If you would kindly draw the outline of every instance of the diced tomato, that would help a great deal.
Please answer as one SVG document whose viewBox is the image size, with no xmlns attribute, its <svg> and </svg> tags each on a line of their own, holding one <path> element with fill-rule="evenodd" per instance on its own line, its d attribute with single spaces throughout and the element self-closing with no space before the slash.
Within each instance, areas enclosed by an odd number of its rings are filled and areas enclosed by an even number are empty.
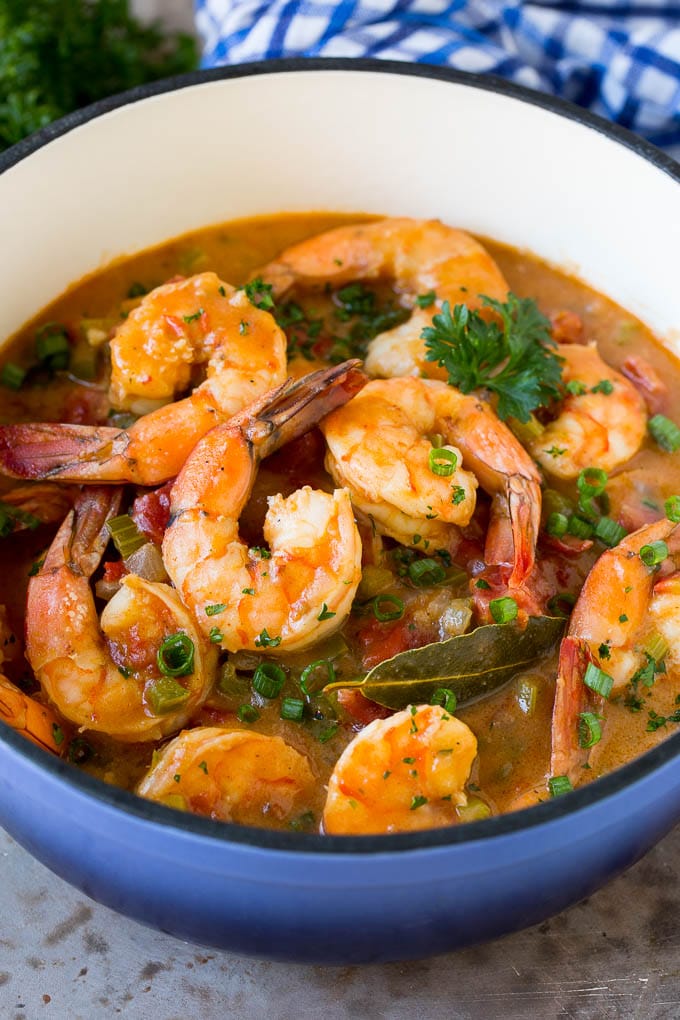
<svg viewBox="0 0 680 1020">
<path fill-rule="evenodd" d="M 372 619 L 363 626 L 357 633 L 357 641 L 362 654 L 362 667 L 369 670 L 380 662 L 408 649 L 418 647 L 427 642 L 428 638 L 420 633 L 417 628 L 411 629 L 404 619 L 390 623 Z"/>
<path fill-rule="evenodd" d="M 129 573 L 127 568 L 122 560 L 108 561 L 103 564 L 103 581 L 110 583 L 114 583 L 120 581 L 122 577 Z"/>
<path fill-rule="evenodd" d="M 392 710 L 380 705 L 364 696 L 358 689 L 343 689 L 338 692 L 338 701 L 341 706 L 354 720 L 363 725 L 367 725 L 376 719 L 384 719 L 393 714 Z"/>
<path fill-rule="evenodd" d="M 148 539 L 160 546 L 170 518 L 170 493 L 173 482 L 171 481 L 157 489 L 137 497 L 134 501 L 131 512 L 131 516 L 139 529 Z"/>
</svg>

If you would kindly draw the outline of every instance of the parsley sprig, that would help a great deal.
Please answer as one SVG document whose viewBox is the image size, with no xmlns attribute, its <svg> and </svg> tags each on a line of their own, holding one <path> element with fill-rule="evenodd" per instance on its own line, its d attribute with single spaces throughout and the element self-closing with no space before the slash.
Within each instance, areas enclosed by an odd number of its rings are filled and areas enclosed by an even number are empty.
<svg viewBox="0 0 680 1020">
<path fill-rule="evenodd" d="M 421 336 L 425 340 L 426 358 L 445 368 L 449 375 L 449 383 L 465 393 L 484 387 L 498 395 L 498 414 L 503 419 L 513 417 L 524 423 L 528 421 L 532 410 L 559 398 L 563 359 L 552 350 L 557 346 L 551 335 L 549 322 L 532 299 L 518 297 L 510 292 L 506 303 L 484 296 L 480 299 L 486 307 L 494 310 L 501 321 L 488 321 L 465 305 L 456 305 L 452 312 L 448 302 L 444 302 L 441 313 L 433 317 L 433 325 L 423 330 Z"/>
</svg>

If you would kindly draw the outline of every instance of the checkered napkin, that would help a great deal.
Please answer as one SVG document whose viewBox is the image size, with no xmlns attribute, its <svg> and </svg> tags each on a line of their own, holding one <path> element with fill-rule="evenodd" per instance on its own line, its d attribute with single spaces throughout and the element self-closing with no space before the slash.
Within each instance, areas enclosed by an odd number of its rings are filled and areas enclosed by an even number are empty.
<svg viewBox="0 0 680 1020">
<path fill-rule="evenodd" d="M 204 39 L 204 67 L 272 58 L 304 56 L 371 57 L 443 65 L 465 71 L 493 73 L 532 88 L 556 94 L 588 108 L 640 134 L 680 158 L 680 0 L 567 0 L 563 2 L 508 0 L 268 0 L 195 0 L 197 29 Z"/>
</svg>

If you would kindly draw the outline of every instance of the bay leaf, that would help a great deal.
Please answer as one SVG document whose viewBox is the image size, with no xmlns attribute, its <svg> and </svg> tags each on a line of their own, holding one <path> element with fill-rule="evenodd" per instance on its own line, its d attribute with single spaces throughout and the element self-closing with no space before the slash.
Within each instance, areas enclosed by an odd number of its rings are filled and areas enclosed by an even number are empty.
<svg viewBox="0 0 680 1020">
<path fill-rule="evenodd" d="M 516 622 L 484 625 L 468 633 L 399 653 L 375 666 L 365 677 L 344 682 L 340 680 L 326 686 L 323 693 L 343 688 L 359 689 L 366 697 L 388 708 L 399 710 L 411 704 L 429 703 L 436 689 L 444 687 L 454 691 L 459 706 L 493 693 L 522 671 L 530 667 L 550 652 L 563 633 L 566 620 L 561 617 L 530 617 L 524 630 Z"/>
</svg>

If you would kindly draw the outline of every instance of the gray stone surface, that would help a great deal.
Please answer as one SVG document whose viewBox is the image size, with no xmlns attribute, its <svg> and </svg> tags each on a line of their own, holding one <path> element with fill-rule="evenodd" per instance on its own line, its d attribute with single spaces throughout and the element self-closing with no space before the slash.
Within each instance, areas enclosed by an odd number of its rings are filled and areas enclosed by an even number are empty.
<svg viewBox="0 0 680 1020">
<path fill-rule="evenodd" d="M 481 947 L 412 963 L 339 968 L 268 963 L 195 947 L 145 928 L 98 905 L 53 876 L 0 830 L 0 876 L 2 884 L 2 923 L 0 927 L 0 1019 L 11 1020 L 106 1020 L 120 1016 L 128 1020 L 345 1020 L 535 1020 L 540 1017 L 579 1020 L 674 1020 L 680 1016 L 680 827 L 629 872 L 586 901 L 542 925 Z"/>
</svg>

